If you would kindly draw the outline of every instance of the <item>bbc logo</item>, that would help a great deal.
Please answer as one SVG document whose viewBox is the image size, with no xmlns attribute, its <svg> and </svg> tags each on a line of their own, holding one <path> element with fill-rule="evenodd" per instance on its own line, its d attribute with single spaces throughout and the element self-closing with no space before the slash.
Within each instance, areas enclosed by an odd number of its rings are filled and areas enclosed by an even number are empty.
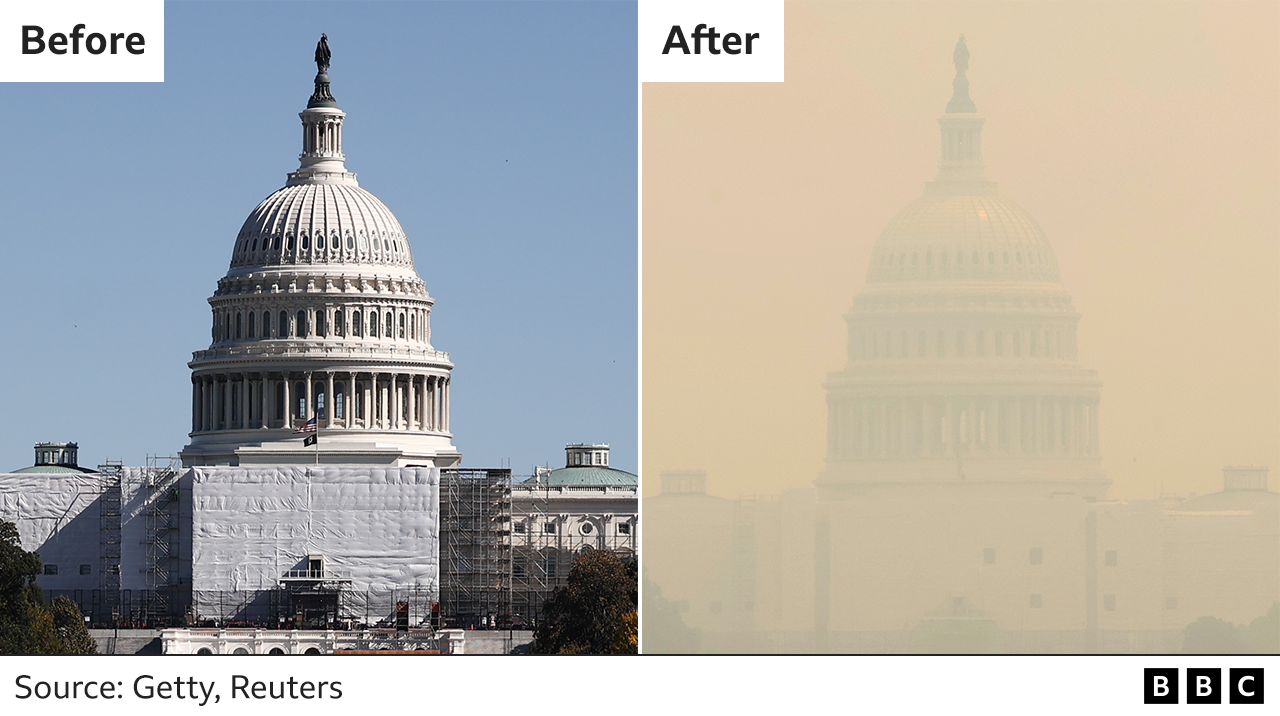
<svg viewBox="0 0 1280 716">
<path fill-rule="evenodd" d="M 1227 683 L 1223 683 L 1223 670 L 1219 668 L 1186 668 L 1185 704 L 1223 704 L 1223 690 L 1227 691 L 1229 704 L 1264 704 L 1264 670 L 1260 668 L 1229 668 Z M 1145 668 L 1144 673 L 1144 704 L 1179 704 L 1179 668 Z"/>
</svg>

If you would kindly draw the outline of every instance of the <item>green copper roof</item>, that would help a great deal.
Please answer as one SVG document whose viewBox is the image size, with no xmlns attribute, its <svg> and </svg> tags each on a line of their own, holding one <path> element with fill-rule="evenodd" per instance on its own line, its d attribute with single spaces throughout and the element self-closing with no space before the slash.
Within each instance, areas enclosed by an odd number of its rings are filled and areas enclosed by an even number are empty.
<svg viewBox="0 0 1280 716">
<path fill-rule="evenodd" d="M 582 466 L 578 467 L 567 467 L 553 470 L 539 481 L 534 478 L 530 478 L 521 484 L 528 486 L 540 485 L 556 487 L 567 486 L 638 486 L 638 477 L 634 474 L 613 468 L 598 466 Z"/>
<path fill-rule="evenodd" d="M 94 473 L 95 471 L 87 468 L 57 465 L 38 465 L 17 469 L 10 472 L 15 473 Z"/>
</svg>

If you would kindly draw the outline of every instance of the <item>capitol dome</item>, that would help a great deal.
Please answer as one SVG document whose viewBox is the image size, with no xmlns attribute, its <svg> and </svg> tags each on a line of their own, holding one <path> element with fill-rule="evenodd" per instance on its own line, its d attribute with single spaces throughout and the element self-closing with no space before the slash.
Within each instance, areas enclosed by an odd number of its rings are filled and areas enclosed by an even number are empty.
<svg viewBox="0 0 1280 716">
<path fill-rule="evenodd" d="M 318 72 L 307 108 L 301 112 L 303 143 L 299 169 L 288 174 L 285 186 L 267 197 L 250 213 L 233 241 L 230 266 L 209 301 L 212 311 L 210 347 L 195 352 L 191 362 L 193 389 L 191 443 L 181 452 L 185 465 L 228 465 L 312 463 L 450 467 L 461 459 L 451 440 L 449 413 L 452 361 L 432 345 L 431 317 L 434 301 L 415 269 L 409 240 L 394 214 L 347 170 L 342 149 L 344 115 L 331 94 L 327 58 L 317 51 Z"/>
<path fill-rule="evenodd" d="M 924 194 L 897 213 L 882 230 L 872 250 L 865 284 L 845 318 L 848 329 L 847 365 L 827 378 L 828 444 L 826 467 L 817 484 L 827 490 L 868 482 L 930 482 L 959 480 L 1036 481 L 1105 493 L 1097 442 L 1098 383 L 1096 372 L 1077 365 L 1076 329 L 1080 318 L 1060 280 L 1058 266 L 1046 233 L 1026 210 L 996 192 L 996 184 L 986 178 L 982 155 L 982 119 L 968 93 L 967 52 L 962 37 L 956 48 L 957 71 L 951 100 L 939 121 L 942 142 L 938 176 L 925 184 Z"/>
<path fill-rule="evenodd" d="M 239 232 L 231 260 L 231 269 L 300 264 L 371 265 L 398 271 L 413 271 L 413 260 L 409 244 L 398 221 L 385 204 L 352 180 L 348 183 L 324 182 L 291 183 L 269 196 L 249 215 Z"/>
<path fill-rule="evenodd" d="M 956 279 L 1058 281 L 1058 272 L 1052 249 L 1041 227 L 1022 207 L 1001 196 L 960 194 L 947 196 L 927 195 L 911 203 L 892 218 L 881 234 L 873 252 L 867 278 L 868 282 L 906 280 L 952 280 Z"/>
</svg>

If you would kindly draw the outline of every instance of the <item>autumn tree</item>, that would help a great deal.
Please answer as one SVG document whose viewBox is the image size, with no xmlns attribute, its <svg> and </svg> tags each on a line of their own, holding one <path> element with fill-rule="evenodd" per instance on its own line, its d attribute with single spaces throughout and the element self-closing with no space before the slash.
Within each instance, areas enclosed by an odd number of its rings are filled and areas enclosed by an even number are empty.
<svg viewBox="0 0 1280 716">
<path fill-rule="evenodd" d="M 35 580 L 42 567 L 38 555 L 22 549 L 16 524 L 0 521 L 0 654 L 94 654 L 96 648 L 83 622 L 83 616 L 74 602 L 65 597 L 59 597 L 50 607 Z"/>
<path fill-rule="evenodd" d="M 543 608 L 543 619 L 536 631 L 529 653 L 544 654 L 637 654 L 638 595 L 636 562 L 632 559 L 625 562 L 613 553 L 601 550 L 589 550 L 578 555 L 574 560 L 565 586 L 557 588 Z"/>
</svg>

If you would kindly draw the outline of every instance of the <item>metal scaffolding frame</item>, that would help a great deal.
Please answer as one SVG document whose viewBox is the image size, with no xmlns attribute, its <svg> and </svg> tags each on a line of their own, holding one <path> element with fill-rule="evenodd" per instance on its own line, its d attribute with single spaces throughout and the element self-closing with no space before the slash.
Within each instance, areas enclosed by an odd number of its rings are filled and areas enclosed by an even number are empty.
<svg viewBox="0 0 1280 716">
<path fill-rule="evenodd" d="M 95 623 L 103 624 L 108 623 L 119 625 L 121 618 L 121 527 L 123 462 L 107 460 L 97 468 L 102 478 L 102 493 L 99 499 L 99 509 L 100 561 L 99 566 L 100 586 L 97 603 L 93 605 L 91 620 Z"/>
<path fill-rule="evenodd" d="M 148 455 L 143 473 L 146 492 L 144 496 L 145 536 L 144 547 L 145 553 L 146 597 L 142 605 L 142 619 L 148 624 L 167 624 L 175 618 L 173 588 L 177 583 L 178 548 L 172 539 L 178 528 L 178 513 L 179 493 L 177 479 L 182 465 L 178 457 Z"/>
<path fill-rule="evenodd" d="M 510 540 L 512 471 L 504 469 L 445 469 L 440 472 L 440 547 L 441 623 L 450 627 L 487 627 L 506 626 L 510 623 L 511 577 Z"/>
</svg>

